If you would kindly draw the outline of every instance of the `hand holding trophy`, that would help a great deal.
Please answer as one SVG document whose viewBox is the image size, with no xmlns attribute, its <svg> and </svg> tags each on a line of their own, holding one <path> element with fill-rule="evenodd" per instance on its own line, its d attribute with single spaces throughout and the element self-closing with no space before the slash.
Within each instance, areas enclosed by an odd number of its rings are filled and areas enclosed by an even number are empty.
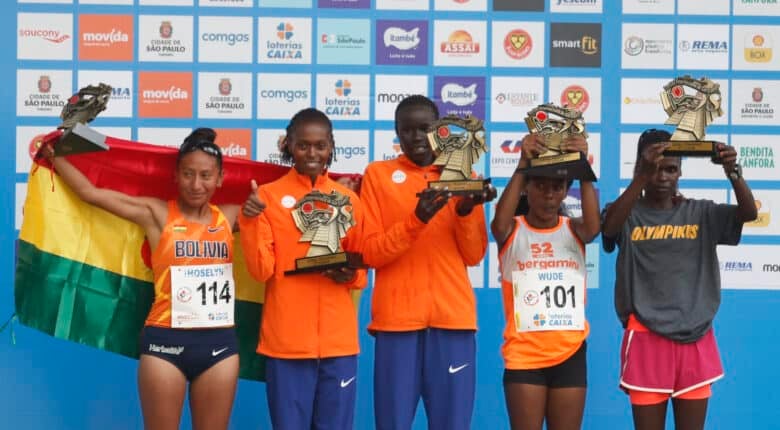
<svg viewBox="0 0 780 430">
<path fill-rule="evenodd" d="M 61 112 L 60 117 L 63 121 L 57 128 L 65 130 L 59 142 L 55 145 L 54 152 L 56 156 L 68 155 L 105 150 L 109 149 L 105 142 L 106 137 L 86 125 L 105 109 L 111 94 L 112 86 L 101 83 L 97 86 L 90 85 L 81 89 L 75 94 L 70 97 Z"/>
<path fill-rule="evenodd" d="M 686 75 L 675 79 L 664 86 L 664 90 L 661 94 L 661 100 L 665 111 L 669 117 L 665 124 L 670 125 L 677 125 L 667 148 L 662 154 L 670 156 L 683 156 L 710 157 L 712 161 L 717 163 L 719 158 L 716 148 L 716 142 L 704 140 L 705 128 L 717 118 L 723 115 L 719 85 L 704 77 L 698 80 Z"/>
<path fill-rule="evenodd" d="M 482 120 L 469 115 L 465 119 L 455 116 L 446 116 L 432 125 L 431 130 L 428 134 L 428 141 L 436 157 L 433 164 L 442 168 L 440 180 L 428 182 L 429 188 L 447 188 L 452 195 L 458 195 L 481 194 L 485 188 L 490 183 L 490 179 L 472 179 L 472 167 L 485 152 L 489 151 L 485 141 L 486 135 Z"/>
<path fill-rule="evenodd" d="M 294 270 L 285 271 L 285 275 L 319 272 L 335 268 L 348 267 L 353 269 L 363 267 L 362 258 L 359 254 L 342 251 L 340 242 L 350 228 L 356 225 L 349 196 L 341 194 L 334 190 L 328 195 L 318 190 L 314 190 L 304 196 L 295 204 L 294 209 L 291 213 L 297 228 L 303 233 L 298 242 L 310 242 L 311 245 L 305 257 L 296 259 L 296 266 Z"/>
<path fill-rule="evenodd" d="M 580 111 L 547 103 L 540 105 L 528 112 L 526 119 L 526 124 L 530 133 L 541 136 L 546 150 L 536 158 L 529 160 L 528 167 L 519 169 L 522 173 L 545 177 L 563 177 L 587 181 L 597 181 L 596 177 L 587 158 L 587 154 L 579 151 L 575 146 L 571 147 L 565 143 L 576 137 L 587 138 L 584 122 Z"/>
</svg>

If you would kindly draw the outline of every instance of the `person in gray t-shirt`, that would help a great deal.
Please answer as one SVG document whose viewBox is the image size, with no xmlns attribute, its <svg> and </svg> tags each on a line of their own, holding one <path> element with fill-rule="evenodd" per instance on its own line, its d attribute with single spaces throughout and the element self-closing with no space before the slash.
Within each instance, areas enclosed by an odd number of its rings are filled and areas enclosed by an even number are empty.
<svg viewBox="0 0 780 430">
<path fill-rule="evenodd" d="M 722 377 L 723 372 L 711 326 L 720 302 L 720 278 L 716 248 L 718 244 L 735 245 L 739 243 L 743 223 L 756 219 L 757 211 L 752 194 L 736 161 L 736 152 L 732 146 L 716 143 L 719 160 L 731 183 L 737 199 L 737 205 L 716 204 L 711 201 L 687 199 L 680 196 L 677 187 L 681 171 L 681 158 L 662 155 L 671 137 L 665 130 L 647 130 L 640 136 L 633 180 L 622 194 L 603 211 L 602 226 L 603 247 L 610 253 L 618 246 L 615 305 L 618 316 L 626 329 L 621 355 L 621 387 L 630 393 L 635 427 L 645 429 L 664 428 L 668 397 L 672 396 L 677 428 L 704 428 L 710 383 Z"/>
</svg>

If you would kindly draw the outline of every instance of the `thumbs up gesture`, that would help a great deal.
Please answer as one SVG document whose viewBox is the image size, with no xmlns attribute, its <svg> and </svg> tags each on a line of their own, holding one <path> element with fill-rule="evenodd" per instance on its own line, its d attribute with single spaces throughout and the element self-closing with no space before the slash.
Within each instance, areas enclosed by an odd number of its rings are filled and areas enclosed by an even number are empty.
<svg viewBox="0 0 780 430">
<path fill-rule="evenodd" d="M 242 212 L 244 216 L 249 217 L 254 217 L 260 215 L 266 207 L 266 204 L 259 198 L 258 191 L 258 187 L 257 182 L 253 179 L 251 182 L 251 188 L 252 190 L 244 204 L 242 206 Z"/>
</svg>

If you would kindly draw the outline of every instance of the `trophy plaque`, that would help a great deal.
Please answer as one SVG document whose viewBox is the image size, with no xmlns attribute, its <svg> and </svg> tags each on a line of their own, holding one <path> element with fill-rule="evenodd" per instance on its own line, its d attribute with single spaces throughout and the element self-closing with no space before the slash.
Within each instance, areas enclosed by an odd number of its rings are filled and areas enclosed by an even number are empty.
<svg viewBox="0 0 780 430">
<path fill-rule="evenodd" d="M 61 112 L 60 117 L 63 121 L 57 128 L 65 130 L 60 140 L 54 147 L 55 156 L 71 155 L 83 153 L 108 150 L 109 146 L 105 142 L 106 136 L 85 125 L 94 119 L 98 114 L 104 110 L 111 95 L 112 86 L 101 83 L 97 86 L 88 86 L 81 89 L 68 99 Z"/>
<path fill-rule="evenodd" d="M 436 157 L 433 164 L 441 167 L 441 174 L 438 181 L 432 181 L 428 183 L 429 188 L 446 188 L 454 195 L 466 195 L 478 193 L 482 193 L 486 185 L 490 183 L 490 179 L 472 179 L 472 167 L 484 153 L 488 151 L 485 141 L 486 134 L 482 120 L 469 115 L 465 119 L 451 115 L 439 120 L 432 125 L 431 130 L 428 134 L 428 141 Z"/>
<path fill-rule="evenodd" d="M 296 259 L 294 270 L 285 271 L 285 275 L 290 275 L 321 272 L 328 269 L 345 267 L 356 268 L 364 267 L 361 255 L 356 253 L 344 252 L 341 248 L 341 239 L 346 236 L 348 230 L 356 224 L 352 212 L 353 208 L 349 196 L 333 191 L 329 194 L 314 190 L 300 199 L 295 205 L 291 213 L 297 228 L 303 233 L 298 242 L 310 242 L 311 244 L 305 257 Z"/>
<path fill-rule="evenodd" d="M 669 156 L 681 156 L 710 157 L 715 163 L 719 159 L 715 146 L 717 142 L 704 140 L 705 128 L 717 118 L 723 115 L 719 85 L 707 78 L 694 79 L 690 76 L 686 75 L 675 79 L 664 86 L 664 90 L 661 94 L 661 100 L 665 111 L 669 117 L 665 124 L 678 126 L 669 141 L 670 145 L 662 154 Z"/>
<path fill-rule="evenodd" d="M 548 103 L 540 105 L 528 112 L 526 119 L 526 124 L 530 133 L 542 135 L 547 151 L 536 158 L 529 160 L 529 167 L 519 170 L 523 173 L 534 176 L 576 179 L 587 181 L 597 181 L 586 154 L 579 152 L 564 152 L 561 148 L 561 143 L 572 136 L 580 135 L 587 139 L 587 134 L 581 111 L 565 107 L 561 107 Z"/>
</svg>

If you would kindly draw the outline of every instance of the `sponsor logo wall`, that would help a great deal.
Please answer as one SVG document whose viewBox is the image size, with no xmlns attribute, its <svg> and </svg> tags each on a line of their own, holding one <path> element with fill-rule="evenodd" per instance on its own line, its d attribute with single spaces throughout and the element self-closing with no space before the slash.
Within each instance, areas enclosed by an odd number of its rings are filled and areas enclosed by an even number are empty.
<svg viewBox="0 0 780 430">
<path fill-rule="evenodd" d="M 393 123 L 396 104 L 408 94 L 423 94 L 433 99 L 442 114 L 473 115 L 485 119 L 490 149 L 476 168 L 502 190 L 518 164 L 527 111 L 541 103 L 565 104 L 583 112 L 589 135 L 590 161 L 597 176 L 601 207 L 627 186 L 633 174 L 637 138 L 643 129 L 667 127 L 659 95 L 666 82 L 678 75 L 707 76 L 721 84 L 723 115 L 707 128 L 707 138 L 733 144 L 757 200 L 759 219 L 743 228 L 747 245 L 720 249 L 724 288 L 779 289 L 777 249 L 780 239 L 780 55 L 780 7 L 777 1 L 721 0 L 689 0 L 20 0 L 6 7 L 15 19 L 16 50 L 7 50 L 7 64 L 14 64 L 16 107 L 8 107 L 16 143 L 7 158 L 15 161 L 14 223 L 18 230 L 32 153 L 41 136 L 58 125 L 60 109 L 73 92 L 82 86 L 104 82 L 114 87 L 108 107 L 92 126 L 114 136 L 176 148 L 194 126 L 214 127 L 225 155 L 281 164 L 279 146 L 290 118 L 302 108 L 317 107 L 333 119 L 337 149 L 333 171 L 360 173 L 370 161 L 392 159 L 402 154 Z M 721 168 L 704 159 L 683 159 L 681 189 L 683 195 L 734 204 L 735 198 Z M 475 286 L 488 293 L 499 286 L 496 243 L 491 239 L 485 261 L 468 272 Z M 612 269 L 596 244 L 588 246 L 589 288 L 599 288 L 598 280 L 612 280 Z M 573 210 L 579 207 L 577 183 L 565 203 Z M 495 209 L 492 204 L 484 210 L 490 220 Z"/>
</svg>

